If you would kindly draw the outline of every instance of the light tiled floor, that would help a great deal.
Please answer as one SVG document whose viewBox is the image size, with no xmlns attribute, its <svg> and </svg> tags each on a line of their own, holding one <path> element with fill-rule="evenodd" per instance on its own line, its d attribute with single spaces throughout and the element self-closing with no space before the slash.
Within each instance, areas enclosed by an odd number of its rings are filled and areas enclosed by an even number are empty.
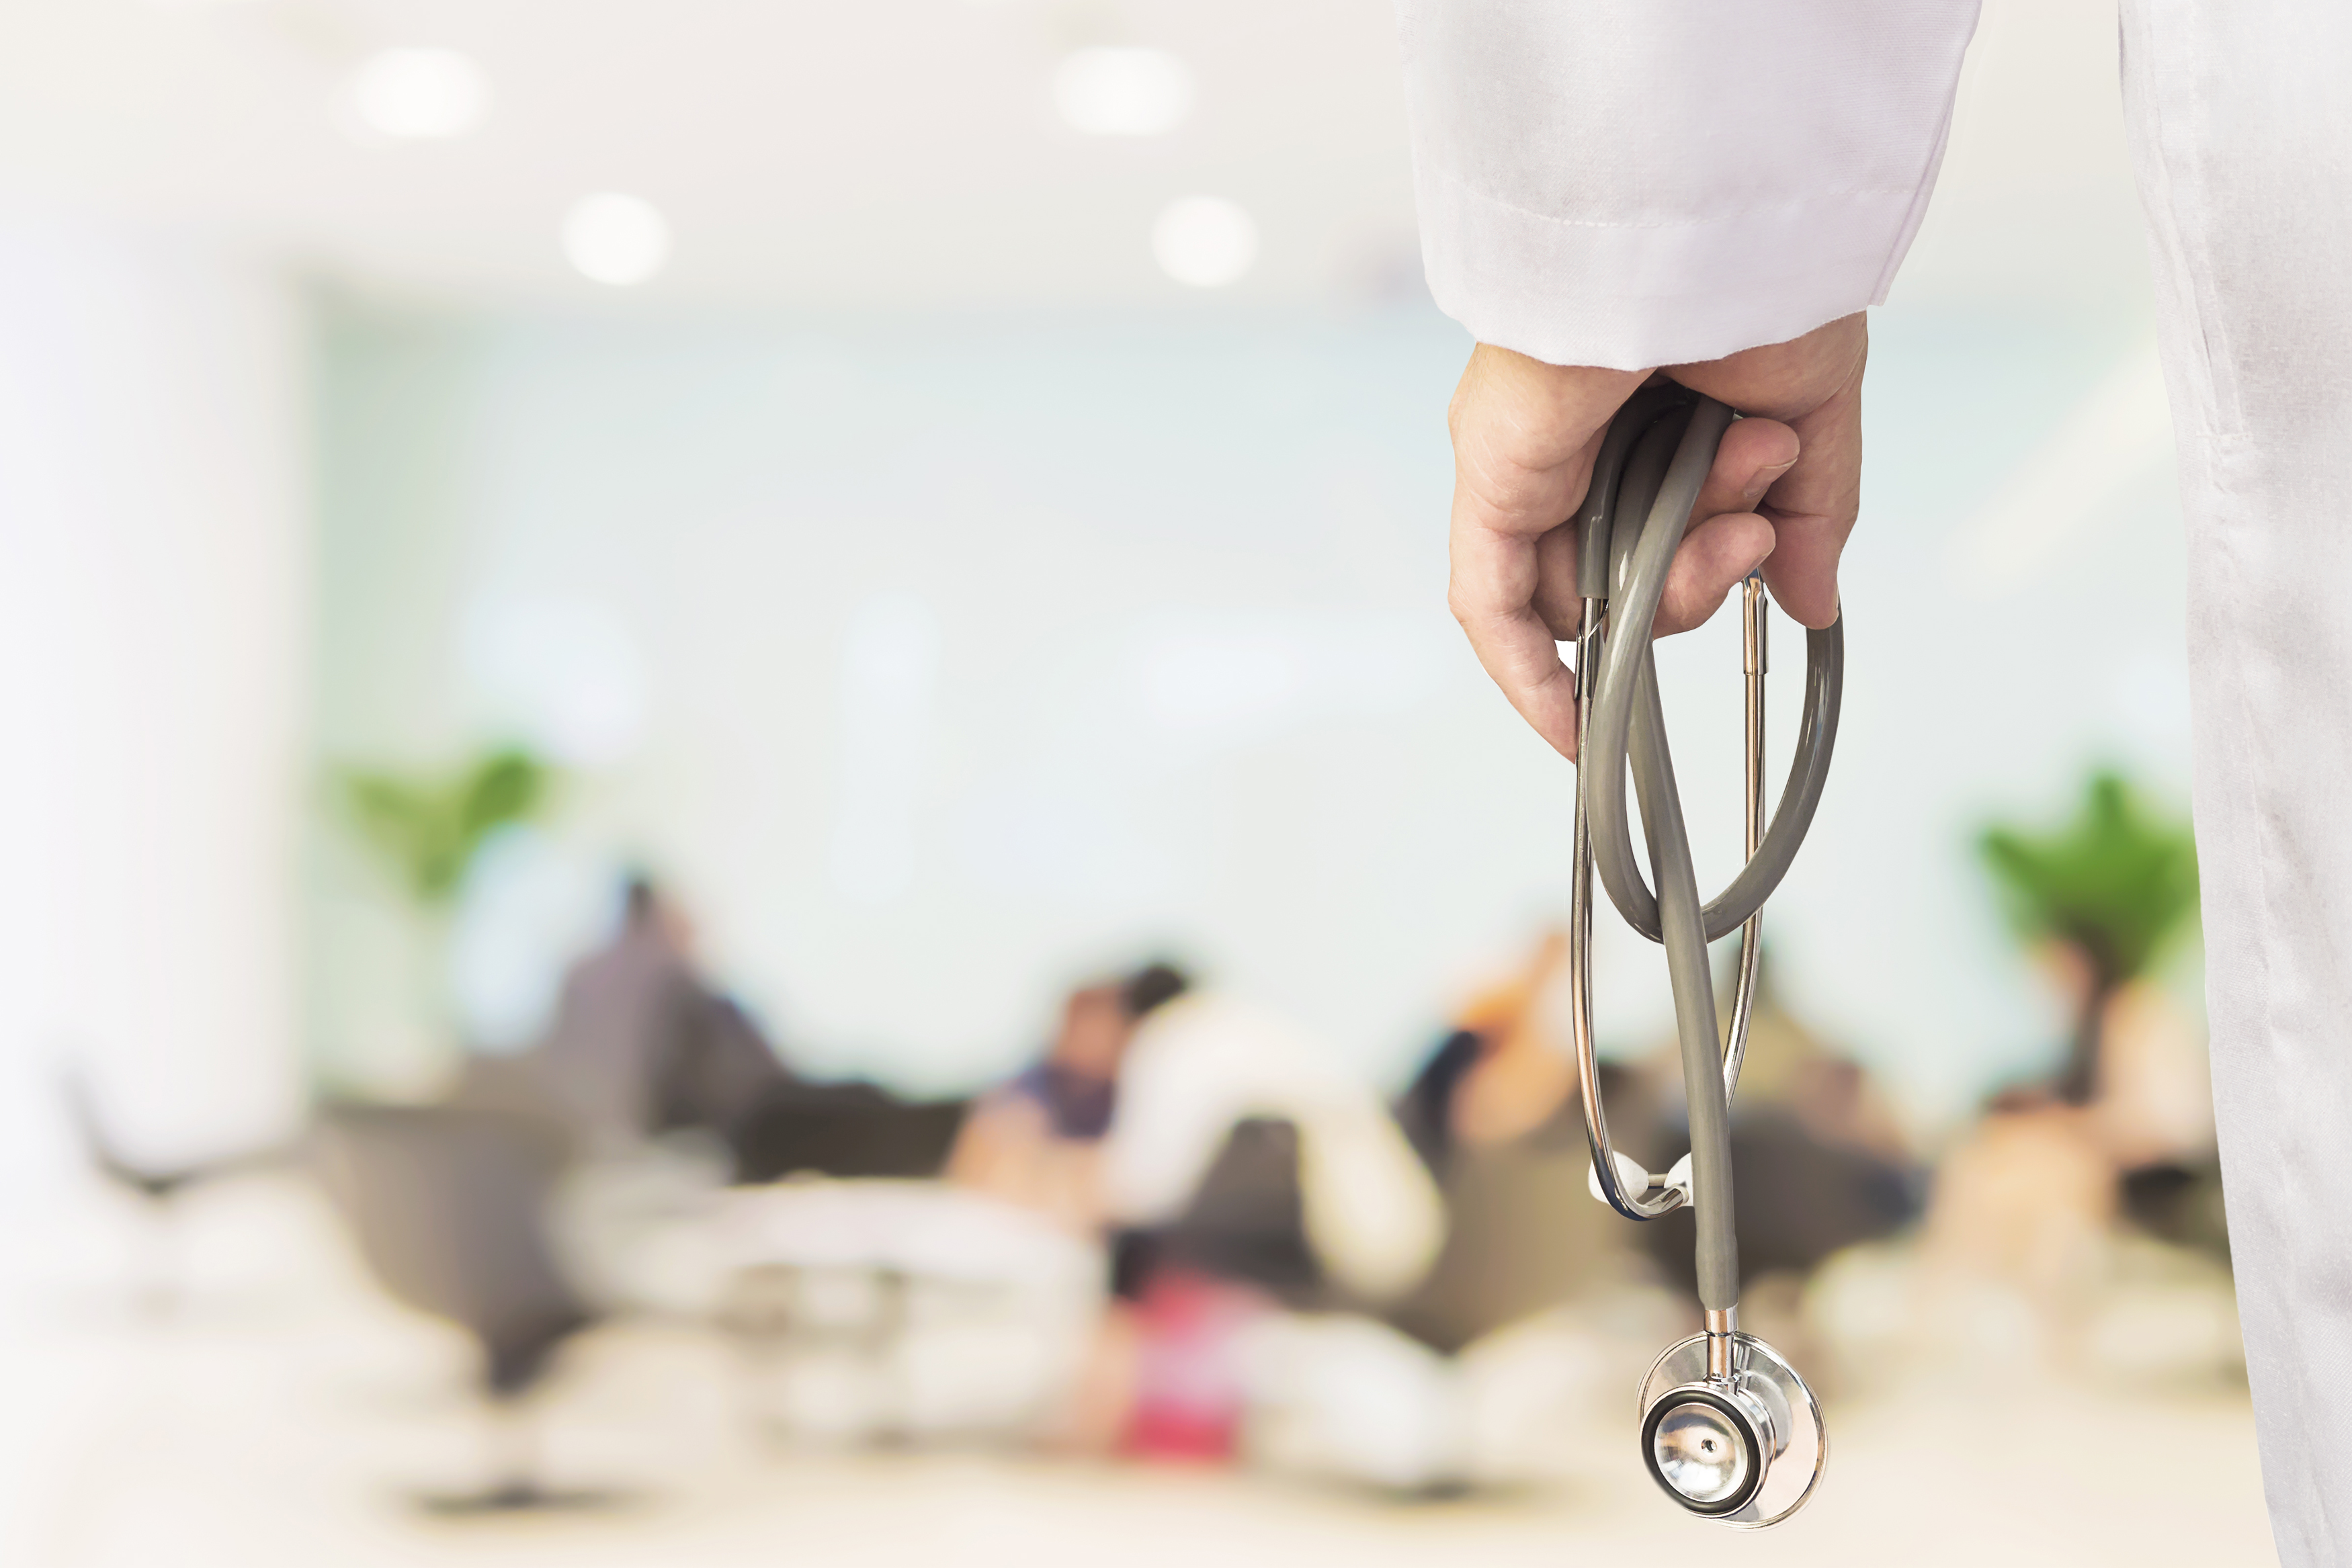
<svg viewBox="0 0 2352 1568">
<path fill-rule="evenodd" d="M 1527 1495 L 1418 1504 L 1223 1471 L 1120 1468 L 972 1453 L 852 1454 L 782 1450 L 752 1439 L 738 1371 L 723 1350 L 688 1329 L 607 1330 L 580 1355 L 551 1412 L 548 1466 L 560 1479 L 638 1488 L 627 1507 L 569 1517 L 435 1522 L 403 1505 L 403 1487 L 463 1481 L 478 1433 L 456 1341 L 313 1270 L 299 1282 L 199 1288 L 175 1319 L 152 1322 L 89 1286 L 26 1294 L 0 1331 L 0 1558 L 12 1568 L 362 1568 L 428 1563 L 522 1568 L 982 1565 L 1342 1563 L 1558 1567 L 1573 1563 L 2028 1564 L 2233 1565 L 2272 1563 L 2245 1400 L 2227 1390 L 2139 1396 L 2015 1383 L 1945 1387 L 1922 1378 L 1832 1406 L 1834 1459 L 1822 1494 L 1796 1521 L 1763 1535 L 1738 1535 L 1681 1518 L 1655 1497 L 1626 1444 L 1609 1445 L 1573 1487 Z M 280 1249 L 317 1243 L 289 1220 Z"/>
</svg>

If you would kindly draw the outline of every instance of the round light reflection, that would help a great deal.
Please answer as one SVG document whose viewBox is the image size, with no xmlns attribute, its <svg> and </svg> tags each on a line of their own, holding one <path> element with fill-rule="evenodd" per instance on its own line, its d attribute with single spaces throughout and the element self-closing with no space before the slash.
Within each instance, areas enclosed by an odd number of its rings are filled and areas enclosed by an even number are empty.
<svg viewBox="0 0 2352 1568">
<path fill-rule="evenodd" d="M 481 66 L 467 55 L 445 48 L 403 47 L 383 50 L 364 60 L 352 78 L 349 89 L 350 109 L 362 131 L 394 140 L 437 140 L 461 136 L 475 128 L 489 110 L 489 79 Z"/>
<path fill-rule="evenodd" d="M 1191 196 L 1170 203 L 1160 214 L 1151 231 L 1152 250 L 1162 269 L 1176 281 L 1198 287 L 1213 287 L 1230 284 L 1246 274 L 1255 260 L 1259 243 L 1255 225 L 1247 212 L 1234 202 L 1213 196 Z"/>
<path fill-rule="evenodd" d="M 671 249 L 670 228 L 663 214 L 649 202 L 631 194 L 606 192 L 586 196 L 572 205 L 562 226 L 562 248 L 578 271 L 596 282 L 616 287 L 638 285 L 658 273 L 666 264 Z"/>
<path fill-rule="evenodd" d="M 1163 134 L 1177 128 L 1189 116 L 1194 98 L 1192 72 L 1181 58 L 1161 49 L 1128 47 L 1092 47 L 1076 49 L 1064 58 L 1054 76 L 1054 99 L 1057 110 L 1072 128 L 1086 134 L 1132 137 Z"/>
<path fill-rule="evenodd" d="M 1658 1426 L 1654 1441 L 1654 1457 L 1661 1474 L 1675 1490 L 1696 1504 L 1712 1505 L 1732 1499 L 1747 1483 L 1749 1466 L 1747 1446 L 1728 1416 L 1708 1405 L 1690 1401 L 1669 1412 Z"/>
</svg>

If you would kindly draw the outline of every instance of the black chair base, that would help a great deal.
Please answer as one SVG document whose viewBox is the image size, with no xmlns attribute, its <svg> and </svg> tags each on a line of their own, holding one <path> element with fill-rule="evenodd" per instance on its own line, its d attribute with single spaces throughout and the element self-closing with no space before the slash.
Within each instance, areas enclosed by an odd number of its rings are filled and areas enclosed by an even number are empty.
<svg viewBox="0 0 2352 1568">
<path fill-rule="evenodd" d="M 411 1495 L 410 1501 L 419 1511 L 440 1518 L 468 1518 L 526 1513 L 596 1511 L 622 1508 L 635 1500 L 631 1493 L 607 1489 L 557 1489 L 525 1480 L 507 1482 L 483 1490 L 461 1493 L 421 1492 Z"/>
</svg>

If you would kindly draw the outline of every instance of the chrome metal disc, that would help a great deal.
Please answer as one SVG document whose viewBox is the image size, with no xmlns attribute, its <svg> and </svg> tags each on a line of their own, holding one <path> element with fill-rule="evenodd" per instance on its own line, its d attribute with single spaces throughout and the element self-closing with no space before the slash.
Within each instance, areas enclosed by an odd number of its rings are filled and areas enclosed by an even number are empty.
<svg viewBox="0 0 2352 1568">
<path fill-rule="evenodd" d="M 1744 1333 L 1735 1335 L 1732 1375 L 1725 1382 L 1710 1382 L 1706 1375 L 1706 1337 L 1703 1333 L 1672 1345 L 1659 1357 L 1642 1385 L 1640 1400 L 1644 1465 L 1675 1500 L 1696 1514 L 1739 1528 L 1762 1528 L 1787 1519 L 1809 1500 L 1827 1462 L 1827 1441 L 1817 1402 L 1797 1372 L 1766 1343 Z"/>
</svg>

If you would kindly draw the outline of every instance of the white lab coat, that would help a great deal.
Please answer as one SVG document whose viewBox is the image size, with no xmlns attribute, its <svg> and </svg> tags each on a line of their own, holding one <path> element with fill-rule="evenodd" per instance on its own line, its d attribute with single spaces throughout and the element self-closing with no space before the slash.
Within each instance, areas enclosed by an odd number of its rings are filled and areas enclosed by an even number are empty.
<svg viewBox="0 0 2352 1568">
<path fill-rule="evenodd" d="M 2241 1308 L 2274 1542 L 2288 1568 L 2352 1563 L 2352 6 L 2340 0 L 2122 0 L 2124 97 L 2148 228 L 2188 526 L 2196 818 L 2202 863 L 2215 1096 Z M 1481 339 L 1552 361 L 1638 368 L 1700 360 L 1787 338 L 1880 300 L 1916 229 L 1938 163 L 1975 0 L 1399 0 L 1426 262 L 1437 302 Z"/>
</svg>

